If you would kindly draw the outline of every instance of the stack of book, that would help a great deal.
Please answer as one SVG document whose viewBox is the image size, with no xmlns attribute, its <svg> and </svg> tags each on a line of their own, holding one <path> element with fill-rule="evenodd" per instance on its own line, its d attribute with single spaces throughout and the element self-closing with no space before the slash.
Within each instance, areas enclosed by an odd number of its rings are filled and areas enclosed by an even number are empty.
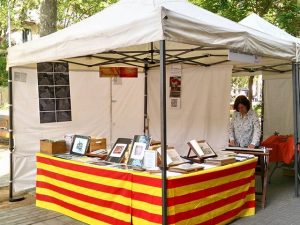
<svg viewBox="0 0 300 225">
<path fill-rule="evenodd" d="M 204 162 L 208 164 L 214 165 L 221 166 L 229 164 L 236 162 L 236 161 L 235 157 L 223 156 L 219 156 L 214 158 L 209 158 L 205 159 L 205 161 Z"/>
<path fill-rule="evenodd" d="M 196 163 L 192 164 L 186 163 L 187 164 L 182 164 L 170 167 L 169 168 L 168 170 L 172 172 L 183 173 L 188 173 L 197 171 L 202 170 L 205 168 L 201 165 Z"/>
</svg>

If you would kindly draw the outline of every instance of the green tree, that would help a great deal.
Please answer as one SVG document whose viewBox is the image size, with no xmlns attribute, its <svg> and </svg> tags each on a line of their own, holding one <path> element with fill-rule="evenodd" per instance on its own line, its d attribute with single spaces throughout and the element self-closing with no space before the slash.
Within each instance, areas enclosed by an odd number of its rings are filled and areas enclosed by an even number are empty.
<svg viewBox="0 0 300 225">
<path fill-rule="evenodd" d="M 0 86 L 7 86 L 8 82 L 8 74 L 6 70 L 6 59 L 5 55 L 0 55 Z"/>
<path fill-rule="evenodd" d="M 57 31 L 57 1 L 55 0 L 43 0 L 41 1 L 40 10 L 40 35 L 41 37 L 53 33 Z"/>
<path fill-rule="evenodd" d="M 61 0 L 59 1 L 58 2 L 58 25 L 60 28 L 64 28 L 70 25 L 80 21 L 102 10 L 112 4 L 117 2 L 117 0 Z"/>
<path fill-rule="evenodd" d="M 299 36 L 300 22 L 300 5 L 299 0 L 280 0 L 191 0 L 189 1 L 204 8 L 212 12 L 216 13 L 234 21 L 238 22 L 244 18 L 252 12 L 253 12 L 264 18 L 275 25 L 285 30 L 295 36 Z"/>
</svg>

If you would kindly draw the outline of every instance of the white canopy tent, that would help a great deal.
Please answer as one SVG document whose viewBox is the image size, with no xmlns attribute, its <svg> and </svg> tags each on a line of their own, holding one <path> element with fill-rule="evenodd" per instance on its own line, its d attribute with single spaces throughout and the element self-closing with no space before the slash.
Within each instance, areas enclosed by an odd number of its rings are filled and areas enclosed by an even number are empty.
<svg viewBox="0 0 300 225">
<path fill-rule="evenodd" d="M 264 85 L 264 138 L 268 137 L 275 132 L 279 132 L 281 134 L 294 134 L 293 113 L 293 98 L 291 90 L 292 88 L 292 72 L 290 71 L 283 72 L 279 71 L 264 71 L 260 73 L 263 75 Z M 260 17 L 254 13 L 252 13 L 247 17 L 240 21 L 239 23 L 243 25 L 257 30 L 280 38 L 286 40 L 300 44 L 300 39 L 293 36 L 289 34 L 283 30 L 277 27 Z"/>
<path fill-rule="evenodd" d="M 36 68 L 36 63 L 50 61 L 69 62 L 71 71 L 76 71 L 78 76 L 88 72 L 94 73 L 94 82 L 101 82 L 96 80 L 98 66 L 109 65 L 125 65 L 136 66 L 144 70 L 146 77 L 145 85 L 147 88 L 147 81 L 156 80 L 156 84 L 160 83 L 160 101 L 158 100 L 157 89 L 152 86 L 152 93 L 147 93 L 151 102 L 156 102 L 155 109 L 149 110 L 156 119 L 153 126 L 153 131 L 162 142 L 163 162 L 163 192 L 164 206 L 162 210 L 166 210 L 166 166 L 165 159 L 167 139 L 167 125 L 166 120 L 167 108 L 166 85 L 166 65 L 181 63 L 188 67 L 190 76 L 197 67 L 204 67 L 208 70 L 196 72 L 206 77 L 211 75 L 215 79 L 201 85 L 212 85 L 219 81 L 219 89 L 228 90 L 228 95 L 222 98 L 220 93 L 210 93 L 209 89 L 204 92 L 196 93 L 206 98 L 206 106 L 209 106 L 211 101 L 221 98 L 223 103 L 222 107 L 226 106 L 229 95 L 228 71 L 234 66 L 233 72 L 260 70 L 272 71 L 277 70 L 290 70 L 291 62 L 298 61 L 299 45 L 293 41 L 277 38 L 251 28 L 236 23 L 191 4 L 184 0 L 122 0 L 89 18 L 67 28 L 50 35 L 31 42 L 9 48 L 8 53 L 8 66 L 10 70 L 10 88 L 11 98 L 16 106 L 22 103 L 19 112 L 27 107 L 26 102 L 22 102 L 18 94 L 18 88 L 23 88 L 24 92 L 33 96 L 35 91 L 34 82 L 26 84 L 14 83 L 14 92 L 12 92 L 12 78 L 13 72 L 21 68 L 31 70 Z M 228 49 L 236 52 L 256 55 L 262 57 L 258 64 L 235 62 L 228 60 Z M 201 115 L 201 119 L 204 124 L 209 118 L 214 119 L 208 110 L 220 112 L 220 108 L 203 108 L 197 106 L 197 110 L 207 110 Z M 17 129 L 21 114 L 13 112 L 11 104 L 10 111 L 12 129 L 14 124 Z M 26 171 L 26 163 L 20 163 L 15 159 L 15 171 Z M 220 127 L 219 132 L 226 132 L 226 126 L 222 118 L 217 118 L 216 123 Z M 16 130 L 16 152 L 22 152 L 22 142 L 18 142 L 22 135 L 18 136 L 18 130 Z M 223 78 L 218 80 L 216 72 L 212 73 L 218 64 L 222 64 L 219 71 Z M 155 78 L 150 72 L 155 70 L 160 66 L 160 77 Z M 54 124 L 44 129 L 53 129 L 52 132 L 61 127 Z M 71 128 L 75 131 L 85 125 L 78 123 Z M 31 126 L 30 131 L 41 130 L 40 126 Z M 11 177 L 14 183 L 18 183 L 18 177 Z M 201 104 L 202 101 L 194 99 L 194 104 Z M 78 82 L 86 82 L 86 79 L 78 78 Z M 218 127 L 214 127 L 212 133 L 216 133 Z M 139 83 L 135 88 L 145 87 Z M 176 120 L 176 113 L 174 113 L 172 122 Z M 209 122 L 203 127 L 211 127 Z M 134 86 L 129 86 L 125 90 L 129 90 Z M 189 110 L 182 113 L 187 116 Z M 10 150 L 15 149 L 11 143 Z M 109 86 L 108 82 L 101 87 Z M 197 89 L 197 85 L 189 87 Z M 17 120 L 13 122 L 13 114 Z M 164 219 L 167 211 L 163 211 Z M 160 111 L 160 121 L 157 119 Z M 13 138 L 13 128 L 10 133 Z M 148 116 L 147 109 L 144 116 Z M 173 139 L 179 135 L 172 135 Z M 93 84 L 96 89 L 97 83 Z M 206 136 L 205 132 L 200 134 Z M 201 78 L 198 82 L 202 82 Z M 197 132 L 196 128 L 192 128 Z"/>
</svg>

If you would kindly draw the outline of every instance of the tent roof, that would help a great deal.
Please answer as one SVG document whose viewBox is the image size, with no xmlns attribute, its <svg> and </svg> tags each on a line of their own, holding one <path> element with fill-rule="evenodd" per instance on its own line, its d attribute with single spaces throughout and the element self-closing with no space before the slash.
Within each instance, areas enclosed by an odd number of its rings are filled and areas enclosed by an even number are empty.
<svg viewBox="0 0 300 225">
<path fill-rule="evenodd" d="M 182 0 L 120 0 L 119 2 L 88 18 L 78 23 L 50 35 L 8 49 L 8 67 L 21 66 L 41 62 L 58 60 L 72 62 L 78 65 L 99 66 L 119 63 L 131 65 L 143 66 L 146 60 L 154 54 L 158 55 L 158 40 L 168 40 L 169 61 L 175 63 L 183 61 L 189 57 L 189 63 L 206 66 L 222 63 L 228 63 L 227 56 L 227 49 L 245 53 L 280 59 L 279 64 L 282 60 L 289 61 L 295 59 L 296 53 L 296 44 L 291 41 L 274 37 L 260 31 L 242 25 L 222 17 Z M 215 59 L 207 63 L 201 63 L 202 59 L 211 58 L 215 51 Z M 153 48 L 149 43 L 154 43 Z"/>
<path fill-rule="evenodd" d="M 300 43 L 300 39 L 295 37 L 291 35 L 285 31 L 270 23 L 256 14 L 255 13 L 251 13 L 251 14 L 239 22 L 239 24 L 240 24 L 268 34 L 272 34 L 272 35 L 285 40 L 292 41 L 299 43 Z"/>
</svg>

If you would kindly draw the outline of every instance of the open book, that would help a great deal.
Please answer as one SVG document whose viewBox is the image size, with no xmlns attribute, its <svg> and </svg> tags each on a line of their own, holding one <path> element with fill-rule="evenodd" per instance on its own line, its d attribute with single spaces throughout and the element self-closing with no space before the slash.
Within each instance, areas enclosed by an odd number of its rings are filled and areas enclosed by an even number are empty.
<svg viewBox="0 0 300 225">
<path fill-rule="evenodd" d="M 192 140 L 187 143 L 189 145 L 190 149 L 188 154 L 188 158 L 189 157 L 192 150 L 193 152 L 198 158 L 203 159 L 211 157 L 216 157 L 217 155 L 213 150 L 208 144 L 205 140 L 201 141 Z"/>
<path fill-rule="evenodd" d="M 185 160 L 182 158 L 181 157 L 178 153 L 175 148 L 168 148 L 167 151 L 167 166 L 170 167 L 168 166 L 173 166 L 186 163 L 191 162 L 186 160 Z M 160 155 L 161 155 L 161 148 L 160 146 L 157 150 Z"/>
</svg>

